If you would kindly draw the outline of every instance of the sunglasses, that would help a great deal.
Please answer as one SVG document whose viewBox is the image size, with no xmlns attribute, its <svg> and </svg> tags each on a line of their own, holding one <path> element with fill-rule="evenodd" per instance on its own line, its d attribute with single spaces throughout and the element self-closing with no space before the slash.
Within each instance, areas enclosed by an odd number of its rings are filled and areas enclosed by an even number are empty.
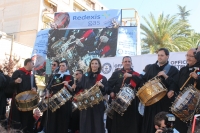
<svg viewBox="0 0 200 133">
<path fill-rule="evenodd" d="M 56 66 L 56 64 L 51 64 L 52 66 Z"/>
</svg>

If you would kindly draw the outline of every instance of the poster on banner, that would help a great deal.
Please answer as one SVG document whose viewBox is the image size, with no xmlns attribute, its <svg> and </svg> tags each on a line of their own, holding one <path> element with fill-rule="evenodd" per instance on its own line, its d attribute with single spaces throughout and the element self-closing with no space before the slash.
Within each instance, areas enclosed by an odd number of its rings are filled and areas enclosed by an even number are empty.
<svg viewBox="0 0 200 133">
<path fill-rule="evenodd" d="M 98 28 L 96 29 L 70 29 L 54 30 L 50 30 L 49 33 L 50 37 L 49 35 L 47 58 L 51 60 L 51 61 L 56 60 L 67 60 L 69 65 L 68 66 L 71 74 L 77 70 L 78 69 L 82 69 L 83 71 L 87 71 L 88 66 L 91 59 L 96 58 L 113 57 L 116 55 L 117 37 L 118 29 L 114 28 Z"/>
<path fill-rule="evenodd" d="M 72 12 L 58 12 L 54 14 L 54 23 L 56 24 L 57 28 L 77 29 L 81 29 L 96 28 L 117 28 L 120 24 L 121 26 L 121 10 L 117 9 L 112 9 L 110 10 L 94 11 L 90 11 Z"/>
<path fill-rule="evenodd" d="M 33 59 L 34 65 L 34 69 L 36 73 L 36 74 L 41 75 L 45 72 L 46 57 L 47 53 L 48 37 L 49 33 L 49 29 L 45 29 L 47 30 L 42 30 L 37 33 L 36 39 L 33 49 L 31 57 L 32 61 Z"/>
<path fill-rule="evenodd" d="M 118 32 L 117 50 L 116 55 L 117 57 L 122 56 L 133 56 L 137 55 L 137 27 L 119 27 Z"/>
<path fill-rule="evenodd" d="M 101 63 L 102 65 L 102 69 L 101 74 L 105 76 L 105 77 L 109 79 L 114 71 L 119 68 L 122 68 L 122 58 L 124 57 L 112 57 L 108 58 L 100 58 Z M 132 67 L 134 70 L 135 71 L 141 74 L 146 65 L 151 64 L 152 64 L 156 63 L 157 59 L 157 54 L 144 54 L 146 55 L 131 56 L 132 60 Z M 178 69 L 180 70 L 183 67 L 187 65 L 186 59 L 185 56 L 186 52 L 171 52 L 168 61 L 170 65 L 174 66 Z"/>
</svg>

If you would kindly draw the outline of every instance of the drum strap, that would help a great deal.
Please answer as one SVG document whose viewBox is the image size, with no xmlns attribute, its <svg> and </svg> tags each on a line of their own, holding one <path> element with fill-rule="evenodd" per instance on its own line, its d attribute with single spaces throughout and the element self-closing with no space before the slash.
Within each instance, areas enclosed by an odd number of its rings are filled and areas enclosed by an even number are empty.
<svg viewBox="0 0 200 133">
<path fill-rule="evenodd" d="M 164 67 L 163 71 L 165 71 L 166 75 L 168 73 L 171 67 L 171 65 L 169 63 Z"/>
</svg>

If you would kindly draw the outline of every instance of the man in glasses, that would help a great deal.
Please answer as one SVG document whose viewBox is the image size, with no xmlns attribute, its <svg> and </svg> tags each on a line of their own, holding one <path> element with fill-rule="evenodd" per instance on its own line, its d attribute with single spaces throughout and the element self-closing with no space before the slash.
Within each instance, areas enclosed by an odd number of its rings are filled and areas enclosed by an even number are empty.
<svg viewBox="0 0 200 133">
<path fill-rule="evenodd" d="M 70 125 L 71 132 L 69 133 L 76 133 L 79 129 L 79 121 L 80 117 L 79 113 L 80 113 L 78 109 L 76 109 L 72 114 Z M 82 87 L 81 89 L 81 80 L 83 75 L 83 71 L 81 69 L 77 69 L 74 74 L 75 80 L 73 85 L 72 86 L 73 90 L 74 88 L 74 94 L 79 93 L 77 92 L 81 91 Z"/>
<path fill-rule="evenodd" d="M 57 73 L 59 70 L 60 69 L 57 69 L 59 67 L 59 62 L 60 61 L 56 60 L 52 62 L 51 65 L 51 73 L 55 73 Z M 50 79 L 51 74 L 47 75 L 46 73 L 46 76 L 44 72 L 45 78 L 45 83 L 47 84 L 49 81 L 49 77 Z M 55 72 L 55 68 L 56 69 L 58 70 Z"/>
<path fill-rule="evenodd" d="M 52 72 L 54 72 L 55 69 L 59 67 L 59 61 L 56 60 L 52 62 L 51 67 Z"/>
<path fill-rule="evenodd" d="M 196 85 L 196 89 L 200 90 L 200 61 L 197 60 L 199 60 L 196 55 L 198 50 L 196 49 L 191 49 L 187 52 L 186 57 L 187 64 L 186 66 L 181 68 L 179 73 L 178 88 L 180 89 L 189 77 L 191 76 L 191 79 L 186 83 L 185 87 L 187 87 L 189 85 Z M 183 122 L 182 122 L 178 117 L 175 124 L 175 128 L 182 133 L 187 133 L 187 129 L 188 129 L 187 123 Z M 182 92 L 185 89 L 187 88 L 183 88 Z M 197 70 L 196 71 L 196 72 L 193 71 Z"/>
</svg>

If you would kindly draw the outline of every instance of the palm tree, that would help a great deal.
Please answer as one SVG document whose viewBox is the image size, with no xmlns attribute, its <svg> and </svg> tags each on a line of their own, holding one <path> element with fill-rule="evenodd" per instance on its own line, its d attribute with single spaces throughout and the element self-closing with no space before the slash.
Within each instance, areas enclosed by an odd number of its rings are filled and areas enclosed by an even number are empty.
<svg viewBox="0 0 200 133">
<path fill-rule="evenodd" d="M 166 15 L 165 17 L 163 13 L 159 15 L 158 19 L 156 20 L 153 14 L 151 13 L 150 12 L 149 19 L 148 21 L 144 16 L 143 18 L 145 21 L 147 25 L 141 24 L 142 34 L 145 37 L 142 39 L 150 48 L 150 53 L 155 53 L 159 48 L 164 47 L 170 50 L 171 51 L 182 51 L 188 48 L 187 47 L 187 46 L 181 44 L 180 42 L 183 35 L 183 34 L 188 30 L 183 28 L 189 25 L 185 22 L 180 21 L 176 19 L 177 17 L 175 14 L 174 16 Z M 183 29 L 185 30 L 180 30 Z"/>
<path fill-rule="evenodd" d="M 180 13 L 177 13 L 177 15 L 178 15 L 182 18 L 179 20 L 183 21 L 188 22 L 188 19 L 187 18 L 190 14 L 190 10 L 186 11 L 186 6 L 183 7 L 179 5 L 178 4 L 178 8 Z"/>
<path fill-rule="evenodd" d="M 200 43 L 200 33 L 196 33 L 193 31 L 191 31 L 188 37 L 184 37 L 180 38 L 180 43 L 188 47 L 187 48 L 187 49 L 194 48 L 196 48 Z"/>
</svg>

